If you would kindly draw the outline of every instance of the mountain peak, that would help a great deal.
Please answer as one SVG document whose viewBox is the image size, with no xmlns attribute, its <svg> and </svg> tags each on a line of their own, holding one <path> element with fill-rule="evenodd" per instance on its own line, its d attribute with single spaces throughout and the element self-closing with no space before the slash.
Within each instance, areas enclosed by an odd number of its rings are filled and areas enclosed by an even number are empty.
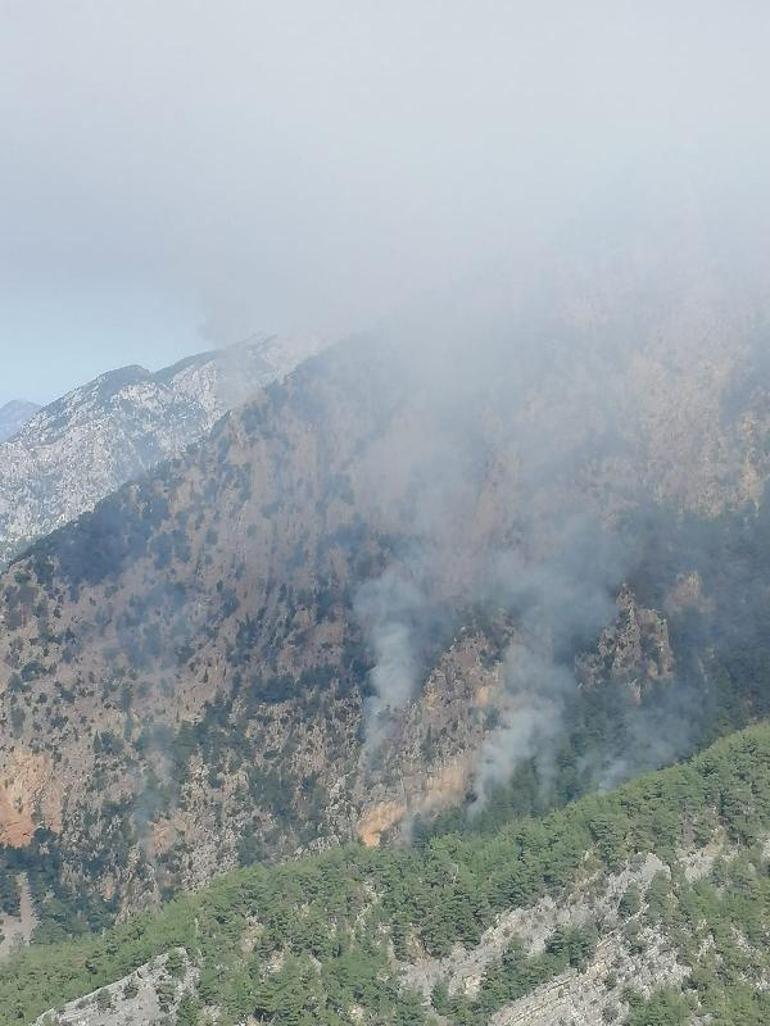
<svg viewBox="0 0 770 1026">
<path fill-rule="evenodd" d="M 9 439 L 0 452 L 0 566 L 29 543 L 93 508 L 99 500 L 129 481 L 139 477 L 166 458 L 177 455 L 211 429 L 224 412 L 252 398 L 264 386 L 290 372 L 299 362 L 322 348 L 319 340 L 256 336 L 240 346 L 195 354 L 155 373 L 139 365 L 129 365 L 103 373 L 40 409 L 34 407 L 12 430 L 10 413 L 5 434 L 0 414 L 0 438 Z"/>
</svg>

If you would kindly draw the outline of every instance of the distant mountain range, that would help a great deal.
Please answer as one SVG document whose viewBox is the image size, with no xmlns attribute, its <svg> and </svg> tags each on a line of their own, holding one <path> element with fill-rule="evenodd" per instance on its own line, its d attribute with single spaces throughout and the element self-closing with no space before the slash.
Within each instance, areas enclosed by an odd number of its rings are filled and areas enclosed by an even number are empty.
<svg viewBox="0 0 770 1026">
<path fill-rule="evenodd" d="M 140 366 L 131 366 L 108 372 L 39 410 L 29 403 L 9 403 L 0 415 L 0 468 L 0 566 L 5 564 L 33 541 L 91 509 L 103 497 L 200 438 L 226 411 L 251 397 L 265 385 L 281 377 L 322 346 L 317 338 L 260 337 L 220 350 L 194 355 L 154 374 Z"/>
<path fill-rule="evenodd" d="M 40 405 L 24 400 L 13 400 L 0 407 L 0 442 L 10 438 L 40 409 Z"/>
</svg>

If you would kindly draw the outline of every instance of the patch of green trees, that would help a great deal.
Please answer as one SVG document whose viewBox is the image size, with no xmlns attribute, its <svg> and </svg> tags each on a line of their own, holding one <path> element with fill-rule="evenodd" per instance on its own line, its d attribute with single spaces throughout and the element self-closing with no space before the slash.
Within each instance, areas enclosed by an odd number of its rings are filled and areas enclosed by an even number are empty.
<svg viewBox="0 0 770 1026">
<path fill-rule="evenodd" d="M 637 852 L 654 851 L 674 865 L 681 845 L 707 843 L 718 830 L 751 856 L 724 873 L 731 883 L 668 891 L 664 881 L 653 882 L 647 914 L 658 917 L 683 938 L 697 937 L 692 924 L 724 921 L 722 951 L 730 955 L 729 928 L 736 923 L 756 942 L 770 929 L 770 873 L 755 848 L 770 828 L 770 727 L 761 725 L 721 741 L 689 763 L 642 777 L 613 793 L 591 796 L 539 818 L 515 819 L 491 833 L 452 833 L 431 838 L 420 846 L 371 850 L 349 845 L 279 866 L 259 865 L 227 874 L 199 893 L 171 900 L 159 913 L 141 915 L 112 929 L 59 943 L 33 946 L 0 965 L 0 1006 L 3 1026 L 19 1026 L 50 1008 L 112 983 L 161 953 L 184 946 L 201 974 L 196 1001 L 222 1008 L 222 1024 L 236 1023 L 250 1014 L 279 1026 L 313 1023 L 330 1026 L 354 1022 L 360 1008 L 371 1024 L 422 1023 L 432 1015 L 430 1004 L 400 988 L 396 961 L 421 953 L 443 956 L 458 942 L 471 947 L 500 912 L 566 891 L 586 870 L 612 872 Z M 567 966 L 581 967 L 595 938 L 578 933 L 555 936 L 542 956 L 534 959 L 513 948 L 485 975 L 477 1008 L 456 1009 L 457 1016 L 471 1016 L 509 999 Z M 745 982 L 745 966 L 734 952 L 730 978 L 693 978 L 692 987 L 711 1008 L 721 1003 L 732 1011 L 747 1004 L 766 1016 L 768 1010 Z M 631 1011 L 633 1026 L 644 1022 L 643 1002 Z M 731 1022 L 768 1022 L 756 1017 Z"/>
</svg>

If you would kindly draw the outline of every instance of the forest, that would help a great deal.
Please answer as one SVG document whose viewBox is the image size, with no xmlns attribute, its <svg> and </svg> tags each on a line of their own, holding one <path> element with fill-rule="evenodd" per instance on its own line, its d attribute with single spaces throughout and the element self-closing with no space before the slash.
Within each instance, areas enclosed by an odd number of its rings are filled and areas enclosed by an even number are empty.
<svg viewBox="0 0 770 1026">
<path fill-rule="evenodd" d="M 3 1026 L 32 1022 L 40 1013 L 105 987 L 162 953 L 183 949 L 198 975 L 196 987 L 179 1002 L 175 1017 L 178 1024 L 206 1023 L 215 1009 L 224 1024 L 242 1023 L 247 1016 L 279 1026 L 338 1026 L 363 1021 L 381 1026 L 442 1022 L 465 1026 L 481 1026 L 495 1010 L 570 968 L 580 972 L 602 935 L 603 923 L 553 932 L 541 953 L 530 954 L 514 941 L 487 971 L 473 1000 L 449 994 L 448 981 L 439 981 L 428 1001 L 401 985 L 400 969 L 420 958 L 448 956 L 456 943 L 471 949 L 505 910 L 531 905 L 546 895 L 567 895 L 582 877 L 612 874 L 641 854 L 655 852 L 671 869 L 670 875 L 654 881 L 643 898 L 628 892 L 621 903 L 630 945 L 642 924 L 661 926 L 690 971 L 680 988 L 664 988 L 645 997 L 628 987 L 622 992 L 629 1026 L 659 1026 L 689 1023 L 693 1014 L 708 1014 L 714 1026 L 759 1025 L 768 1021 L 770 996 L 753 983 L 770 969 L 766 940 L 770 932 L 770 868 L 763 844 L 770 828 L 770 726 L 760 724 L 721 740 L 688 762 L 641 777 L 612 793 L 592 795 L 540 817 L 514 817 L 493 830 L 430 835 L 410 846 L 369 849 L 349 844 L 278 866 L 257 865 L 227 874 L 199 892 L 173 899 L 158 913 L 141 915 L 103 932 L 21 951 L 0 967 L 0 1004 Z M 678 867 L 682 852 L 719 840 L 728 847 L 707 878 L 691 883 Z M 735 944 L 736 929 L 747 941 Z"/>
</svg>

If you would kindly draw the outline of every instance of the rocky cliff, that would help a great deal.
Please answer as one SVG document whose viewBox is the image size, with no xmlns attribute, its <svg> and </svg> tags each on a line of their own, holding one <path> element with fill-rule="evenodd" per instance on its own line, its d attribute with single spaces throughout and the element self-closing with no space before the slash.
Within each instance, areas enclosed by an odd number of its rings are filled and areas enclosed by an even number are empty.
<svg viewBox="0 0 770 1026">
<path fill-rule="evenodd" d="M 164 459 L 177 454 L 206 433 L 226 410 L 254 395 L 264 385 L 284 375 L 321 347 L 317 339 L 260 338 L 223 350 L 197 355 L 154 374 L 135 366 L 109 372 L 34 413 L 25 408 L 25 416 L 14 420 L 13 430 L 4 431 L 12 410 L 0 410 L 0 447 L 0 565 L 5 564 L 33 540 L 76 518 L 122 484 L 141 475 Z"/>
</svg>

